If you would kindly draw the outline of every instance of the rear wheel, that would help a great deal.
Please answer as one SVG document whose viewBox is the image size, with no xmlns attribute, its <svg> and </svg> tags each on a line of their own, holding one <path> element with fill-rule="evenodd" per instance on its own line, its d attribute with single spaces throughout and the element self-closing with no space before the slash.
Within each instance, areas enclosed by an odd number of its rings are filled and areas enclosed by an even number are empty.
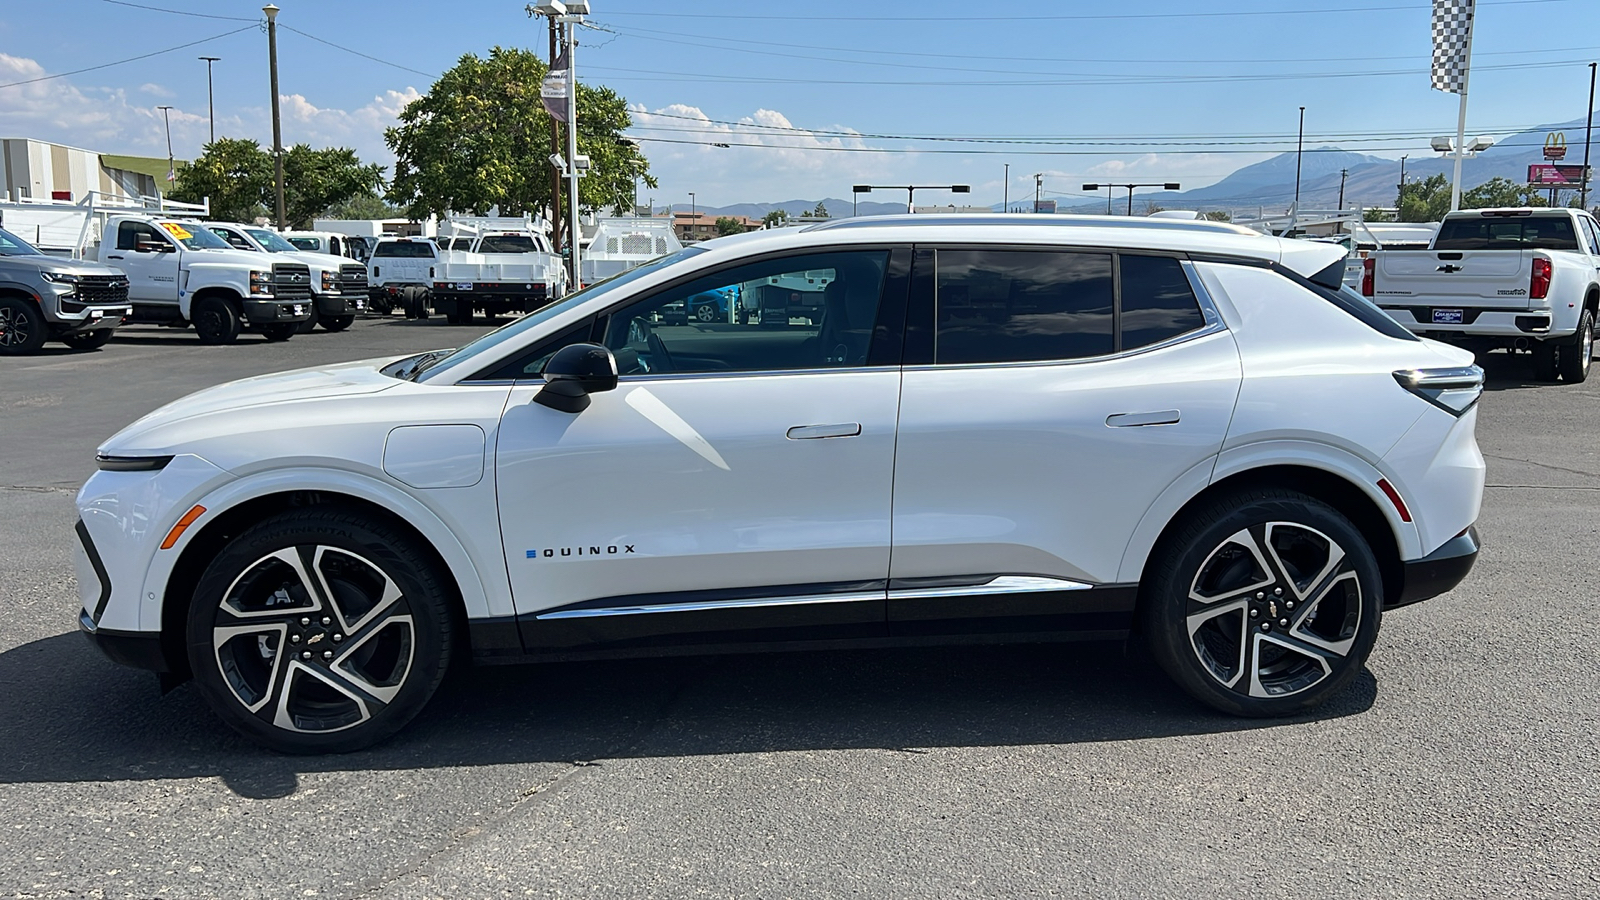
<svg viewBox="0 0 1600 900">
<path fill-rule="evenodd" d="M 315 303 L 314 299 L 309 305 L 309 315 L 306 320 L 298 324 L 296 331 L 300 334 L 306 334 L 312 332 L 321 320 L 320 314 Z"/>
<path fill-rule="evenodd" d="M 47 331 L 38 308 L 30 301 L 12 297 L 0 298 L 0 355 L 19 355 L 36 353 L 41 349 L 47 338 Z"/>
<path fill-rule="evenodd" d="M 1594 317 L 1590 311 L 1586 310 L 1582 313 L 1578 329 L 1569 343 L 1564 344 L 1560 347 L 1558 361 L 1559 373 L 1563 381 L 1569 384 L 1577 384 L 1585 381 L 1589 372 L 1593 350 Z"/>
<path fill-rule="evenodd" d="M 381 316 L 388 316 L 392 313 L 393 307 L 393 302 L 389 294 L 382 292 L 377 294 L 369 296 L 369 308 L 372 313 Z"/>
<path fill-rule="evenodd" d="M 338 316 L 332 316 L 324 319 L 322 323 L 324 328 L 331 332 L 343 331 L 352 325 L 355 317 L 350 314 Z"/>
<path fill-rule="evenodd" d="M 1151 651 L 1168 674 L 1191 695 L 1217 709 L 1243 716 L 1281 716 L 1313 708 L 1344 688 L 1360 671 L 1377 637 L 1383 589 L 1374 555 L 1359 531 L 1339 512 L 1307 495 L 1285 490 L 1253 490 L 1221 499 L 1179 526 L 1146 567 L 1155 574 L 1141 595 L 1141 616 Z"/>
<path fill-rule="evenodd" d="M 114 329 L 97 329 L 95 330 L 66 335 L 61 338 L 62 342 L 73 349 L 80 350 L 91 350 L 100 348 L 110 341 L 114 334 Z"/>
<path fill-rule="evenodd" d="M 277 342 L 286 341 L 301 331 L 301 323 L 281 323 L 261 326 L 258 331 L 270 342 Z"/>
<path fill-rule="evenodd" d="M 242 326 L 240 315 L 235 306 L 227 300 L 217 297 L 205 297 L 194 300 L 191 312 L 193 323 L 201 343 L 211 345 L 231 344 L 237 340 Z"/>
<path fill-rule="evenodd" d="M 429 311 L 427 307 L 427 292 L 424 288 L 412 286 L 403 289 L 403 301 L 406 318 L 424 319 L 429 318 Z"/>
<path fill-rule="evenodd" d="M 250 528 L 231 541 L 207 568 L 196 589 L 187 618 L 187 649 L 197 687 L 214 711 L 230 726 L 270 748 L 293 753 L 342 752 L 366 747 L 394 733 L 417 715 L 442 680 L 455 643 L 450 596 L 438 571 L 415 539 L 385 523 L 352 512 L 301 511 L 279 515 Z"/>
</svg>

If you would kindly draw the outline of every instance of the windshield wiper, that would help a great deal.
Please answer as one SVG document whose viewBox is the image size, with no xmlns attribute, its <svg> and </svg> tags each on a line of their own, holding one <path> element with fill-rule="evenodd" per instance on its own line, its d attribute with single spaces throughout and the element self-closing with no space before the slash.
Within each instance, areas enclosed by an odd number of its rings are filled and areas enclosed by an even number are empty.
<svg viewBox="0 0 1600 900">
<path fill-rule="evenodd" d="M 454 348 L 426 352 L 417 356 L 410 367 L 399 373 L 398 377 L 407 380 L 416 381 L 418 376 L 440 360 L 454 352 Z"/>
</svg>

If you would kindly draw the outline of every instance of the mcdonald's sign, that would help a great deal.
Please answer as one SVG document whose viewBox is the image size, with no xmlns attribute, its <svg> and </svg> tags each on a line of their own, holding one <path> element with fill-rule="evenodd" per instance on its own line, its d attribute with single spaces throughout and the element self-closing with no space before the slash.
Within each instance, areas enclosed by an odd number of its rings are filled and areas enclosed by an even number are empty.
<svg viewBox="0 0 1600 900">
<path fill-rule="evenodd" d="M 1553 132 L 1548 134 L 1543 146 L 1543 155 L 1546 160 L 1560 160 L 1565 158 L 1567 147 L 1565 135 L 1561 132 Z"/>
</svg>

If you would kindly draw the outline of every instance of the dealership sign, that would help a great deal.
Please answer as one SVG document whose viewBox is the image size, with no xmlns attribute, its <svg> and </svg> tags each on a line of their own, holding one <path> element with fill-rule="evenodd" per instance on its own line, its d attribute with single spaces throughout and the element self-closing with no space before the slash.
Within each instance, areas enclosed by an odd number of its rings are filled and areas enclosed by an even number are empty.
<svg viewBox="0 0 1600 900">
<path fill-rule="evenodd" d="M 1584 166 L 1572 165 L 1534 164 L 1529 166 L 1527 182 L 1530 186 L 1547 186 L 1551 187 L 1580 186 L 1584 179 Z"/>
</svg>

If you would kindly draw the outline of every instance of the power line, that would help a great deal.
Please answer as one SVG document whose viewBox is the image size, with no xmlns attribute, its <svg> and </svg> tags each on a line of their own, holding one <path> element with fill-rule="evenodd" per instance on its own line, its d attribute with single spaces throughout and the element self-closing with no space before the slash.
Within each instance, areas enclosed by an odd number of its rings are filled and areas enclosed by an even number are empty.
<svg viewBox="0 0 1600 900">
<path fill-rule="evenodd" d="M 823 145 L 803 146 L 716 140 L 694 140 L 632 136 L 632 140 L 643 142 L 707 146 L 726 148 L 740 147 L 773 150 L 792 150 L 812 152 L 837 152 L 887 154 L 903 154 L 913 152 L 926 155 L 1003 155 L 1046 156 L 1114 156 L 1115 152 L 1103 149 L 1092 150 L 934 149 L 919 149 L 831 146 Z M 1164 155 L 1278 154 L 1265 148 L 1253 148 L 1181 149 L 1163 151 Z M 1323 147 L 1303 150 L 1305 154 L 1350 152 L 1338 147 Z M 1537 147 L 1543 143 L 1507 143 L 1499 143 L 1495 147 Z M 1393 150 L 1407 149 L 1425 152 L 1430 149 L 1422 145 L 1383 148 Z"/>
<path fill-rule="evenodd" d="M 1387 11 L 1426 12 L 1426 8 L 1412 4 L 1356 7 L 1195 12 L 1107 14 L 1057 14 L 1001 16 L 984 14 L 980 17 L 986 21 L 1063 21 L 1130 20 L 1249 17 L 1256 16 L 1338 14 Z M 609 16 L 654 17 L 774 21 L 817 21 L 817 15 L 765 15 L 713 13 L 655 12 L 610 12 Z M 974 15 L 938 16 L 866 16 L 828 15 L 828 21 L 897 22 L 958 22 L 969 24 L 975 19 Z M 1494 3 L 1480 3 L 1479 7 L 1518 6 L 1570 2 L 1570 0 L 1500 0 Z"/>
<path fill-rule="evenodd" d="M 21 86 L 103 69 L 149 58 L 196 46 L 246 31 L 255 29 L 259 26 L 252 20 L 252 24 L 213 36 L 124 59 L 75 70 L 42 76 L 4 84 L 0 84 L 0 89 Z"/>
<path fill-rule="evenodd" d="M 439 76 L 435 74 L 415 69 L 374 56 L 353 49 L 321 38 L 280 22 L 279 27 L 312 40 L 356 56 L 394 68 L 437 80 Z"/>
<path fill-rule="evenodd" d="M 200 18 L 229 21 L 250 22 L 258 22 L 262 19 L 227 16 L 163 8 L 133 3 L 126 0 L 103 0 L 103 2 L 134 9 Z"/>
</svg>

